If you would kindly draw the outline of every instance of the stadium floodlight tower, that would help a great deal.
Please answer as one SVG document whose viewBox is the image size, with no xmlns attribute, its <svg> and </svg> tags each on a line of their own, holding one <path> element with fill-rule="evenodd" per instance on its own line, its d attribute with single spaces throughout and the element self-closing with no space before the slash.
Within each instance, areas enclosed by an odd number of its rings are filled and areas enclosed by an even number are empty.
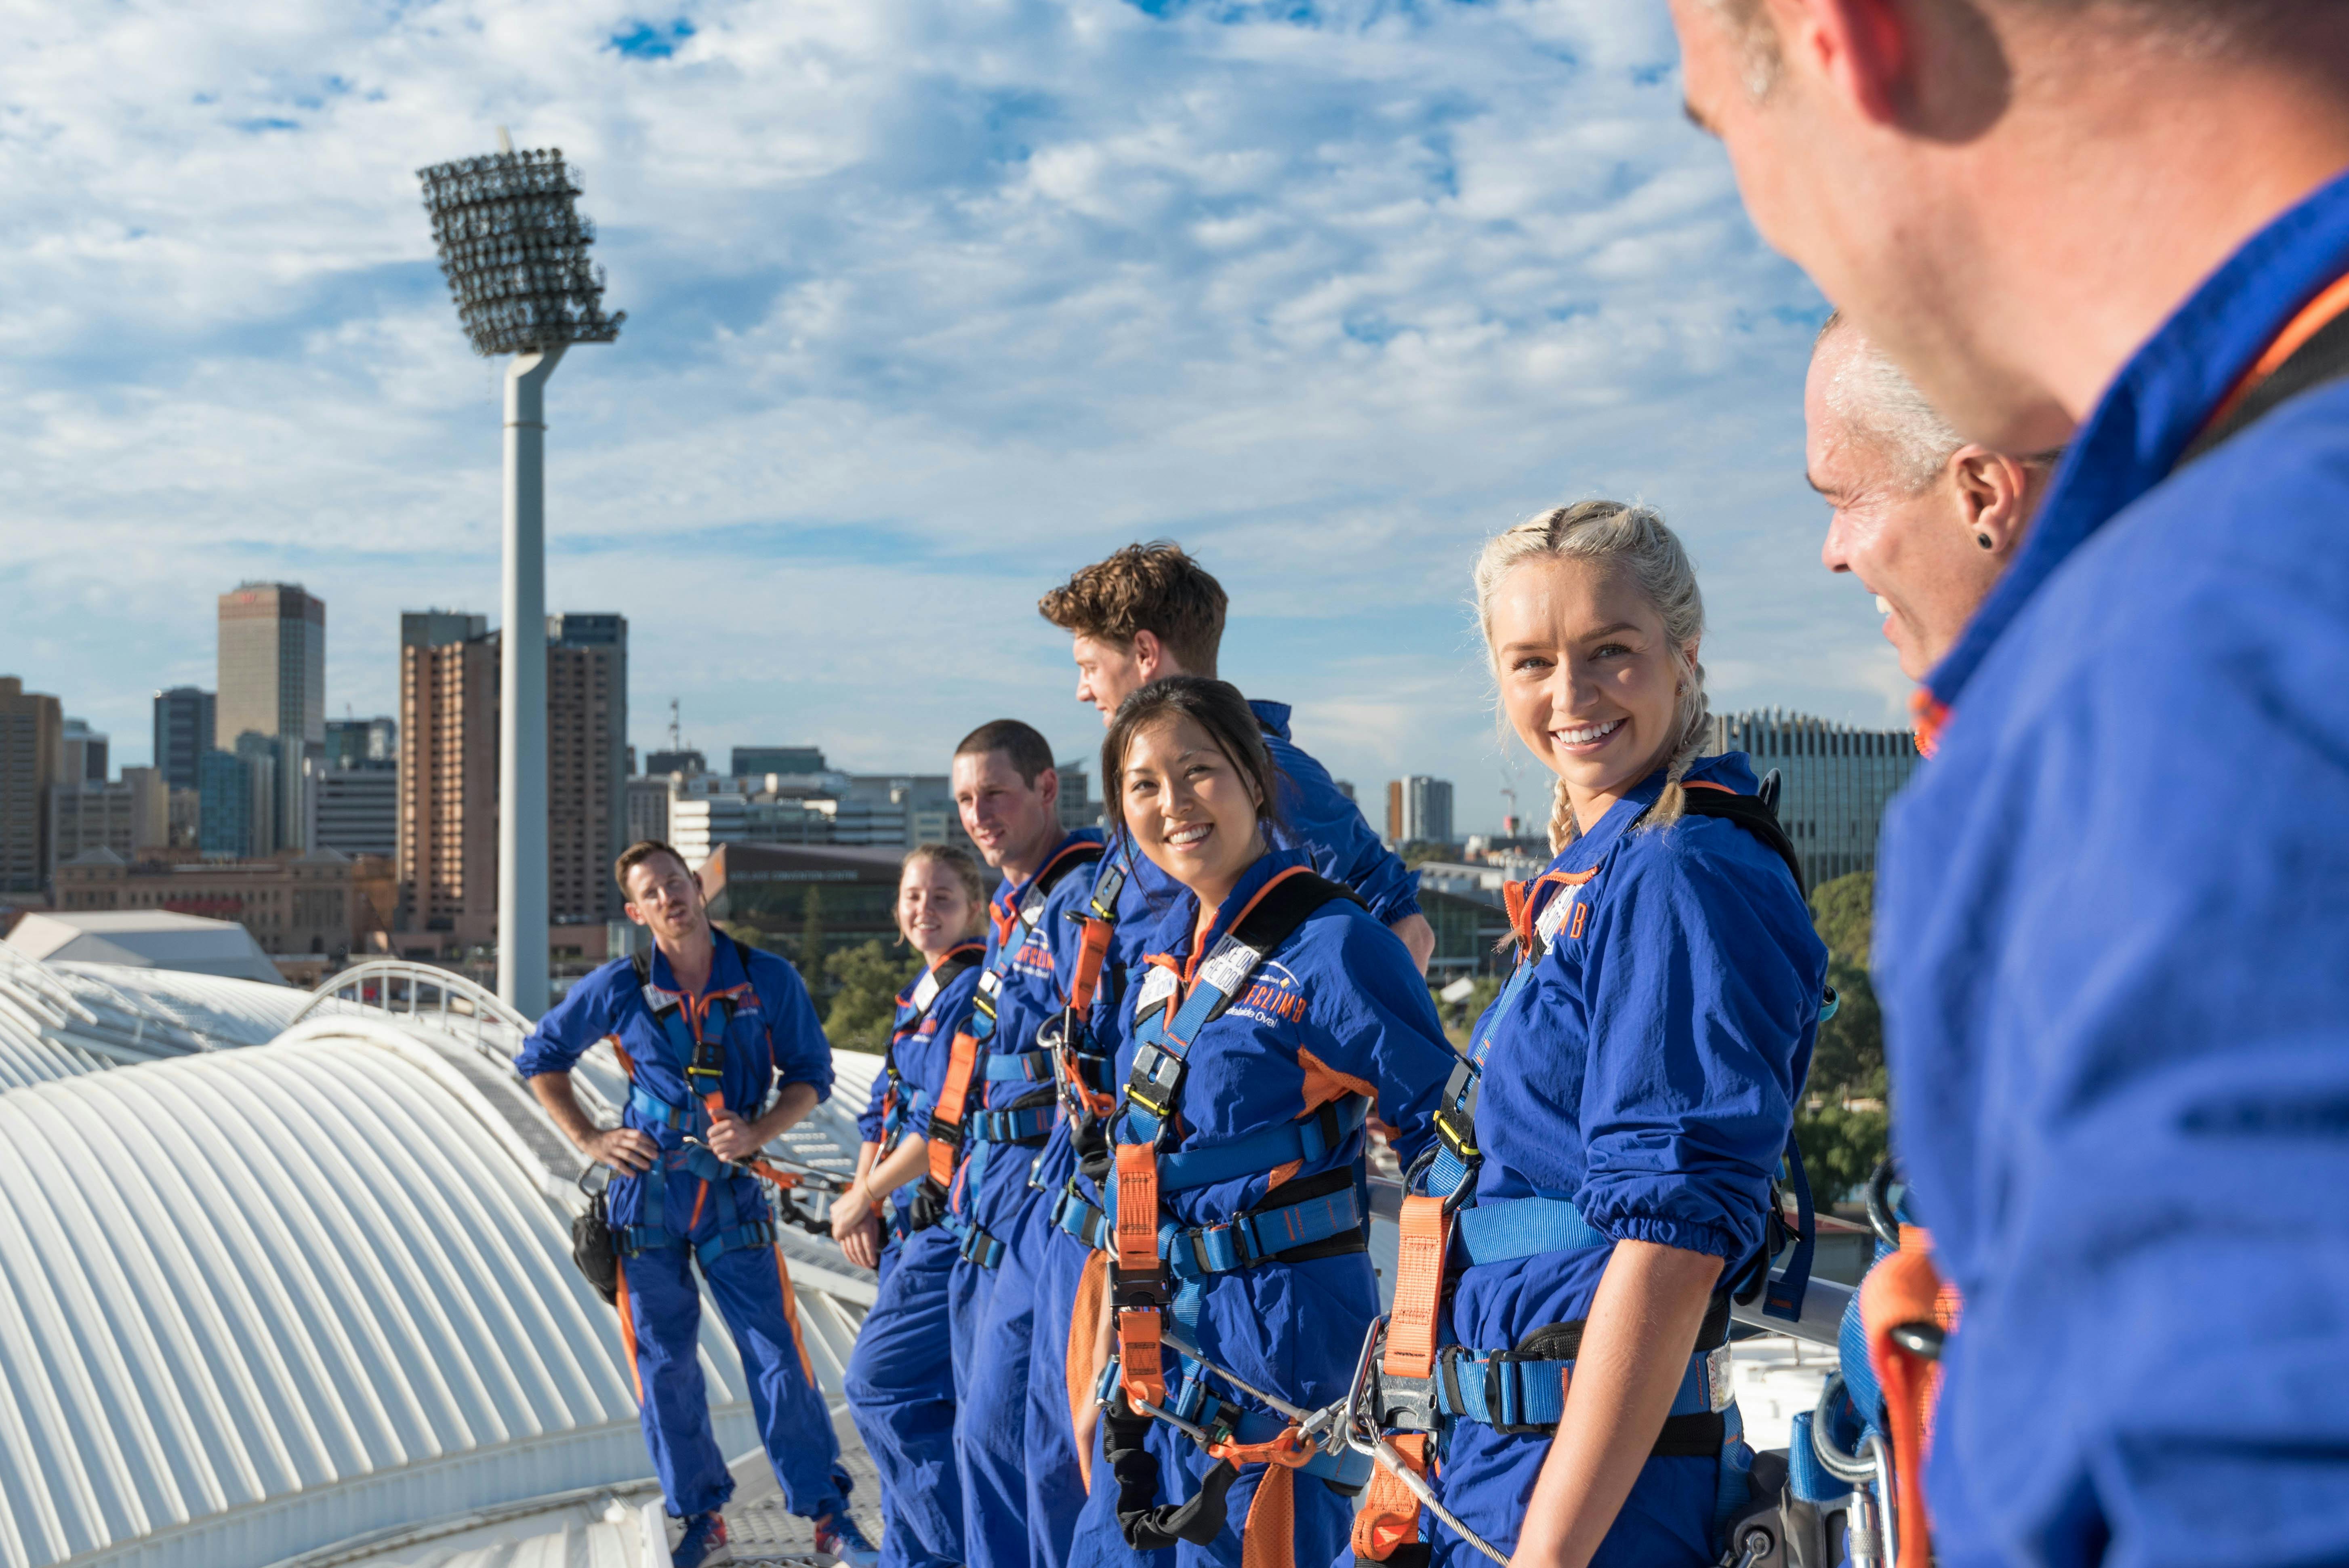
<svg viewBox="0 0 2349 1568">
<path fill-rule="evenodd" d="M 587 259 L 594 228 L 575 209 L 580 190 L 559 149 L 514 150 L 501 129 L 501 151 L 419 170 L 441 263 L 473 348 L 483 356 L 511 355 L 504 398 L 504 490 L 502 640 L 498 993 L 503 1001 L 533 1019 L 549 1006 L 550 896 L 543 512 L 543 387 L 570 344 L 614 342 L 625 315 L 602 312 L 603 275 Z"/>
</svg>

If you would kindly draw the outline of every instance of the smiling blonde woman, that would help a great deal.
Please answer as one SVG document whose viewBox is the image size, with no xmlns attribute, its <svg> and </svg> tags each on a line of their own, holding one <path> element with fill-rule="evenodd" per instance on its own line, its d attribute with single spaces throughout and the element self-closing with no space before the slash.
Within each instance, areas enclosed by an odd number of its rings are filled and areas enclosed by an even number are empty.
<svg viewBox="0 0 2349 1568">
<path fill-rule="evenodd" d="M 1708 1353 L 1725 1344 L 1730 1287 L 1763 1257 L 1768 1197 L 1815 1038 L 1826 959 L 1789 867 L 1762 836 L 1720 816 L 1713 799 L 1753 795 L 1756 783 L 1743 755 L 1703 757 L 1702 602 L 1687 552 L 1653 511 L 1594 500 L 1544 513 L 1489 541 L 1475 569 L 1476 599 L 1505 723 L 1557 779 L 1549 870 L 1508 892 L 1518 963 L 1504 994 L 1478 1022 L 1470 1050 L 1478 1073 L 1456 1076 L 1437 1124 L 1443 1151 L 1412 1172 L 1403 1233 L 1455 1260 L 1447 1304 L 1441 1270 L 1400 1281 L 1383 1367 L 1387 1377 L 1433 1377 L 1437 1433 L 1399 1431 L 1398 1448 L 1421 1463 L 1441 1451 L 1437 1491 L 1462 1522 L 1521 1563 L 1693 1568 L 1714 1562 L 1716 1506 L 1740 1500 L 1746 1461 L 1733 1408 L 1715 1402 Z M 1422 1518 L 1408 1494 L 1382 1480 L 1356 1522 L 1357 1553 L 1383 1561 L 1425 1540 L 1440 1563 L 1481 1562 L 1459 1536 Z"/>
</svg>

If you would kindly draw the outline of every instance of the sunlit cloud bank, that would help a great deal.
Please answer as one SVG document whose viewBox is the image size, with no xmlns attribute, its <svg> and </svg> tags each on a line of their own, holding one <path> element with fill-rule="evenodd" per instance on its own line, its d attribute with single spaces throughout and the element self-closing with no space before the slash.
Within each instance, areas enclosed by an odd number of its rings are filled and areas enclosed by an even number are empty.
<svg viewBox="0 0 2349 1568">
<path fill-rule="evenodd" d="M 1819 302 L 1744 224 L 1721 151 L 1685 125 L 1663 7 L 1604 0 L 1541 4 L 1127 5 L 1110 0 L 814 0 L 657 10 L 489 4 L 329 5 L 287 1 L 227 10 L 134 5 L 46 8 L 0 81 L 0 237 L 11 287 L 0 304 L 0 530 L 17 589 L 0 663 L 140 750 L 152 686 L 212 678 L 211 596 L 247 575 L 298 579 L 329 601 L 331 708 L 389 709 L 398 610 L 496 606 L 498 368 L 468 354 L 433 260 L 413 170 L 494 144 L 558 145 L 584 169 L 622 341 L 574 353 L 550 387 L 551 603 L 631 616 L 636 739 L 650 743 L 673 696 L 699 744 L 815 740 L 850 766 L 933 768 L 968 725 L 1004 711 L 1031 717 L 1072 753 L 1099 740 L 1034 597 L 1064 572 L 1129 539 L 1169 534 L 1199 550 L 1235 593 L 1226 674 L 1299 706 L 1301 737 L 1366 793 L 1404 770 L 1454 777 L 1464 826 L 1490 825 L 1506 770 L 1464 608 L 1466 564 L 1482 535 L 1555 501 L 1613 492 L 1663 506 L 1706 568 L 1717 704 L 1780 703 L 1875 723 L 1898 720 L 1900 684 L 1860 593 L 1816 566 L 1820 514 L 1801 481 L 1799 378 Z"/>
</svg>

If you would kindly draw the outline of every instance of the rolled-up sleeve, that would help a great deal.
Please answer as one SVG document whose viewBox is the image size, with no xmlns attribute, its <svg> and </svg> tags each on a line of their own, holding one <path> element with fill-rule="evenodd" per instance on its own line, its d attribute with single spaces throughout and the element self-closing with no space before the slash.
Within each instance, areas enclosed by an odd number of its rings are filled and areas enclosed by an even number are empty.
<svg viewBox="0 0 2349 1568">
<path fill-rule="evenodd" d="M 1761 1248 L 1769 1181 L 1785 1149 L 1815 1031 L 1826 956 L 1784 871 L 1720 851 L 1723 834 L 1743 832 L 1728 823 L 1692 821 L 1657 835 L 1596 902 L 1585 980 L 1591 1034 L 1580 1104 L 1587 1154 L 1585 1183 L 1575 1200 L 1590 1223 L 1619 1240 L 1641 1240 L 1719 1257 L 1733 1266 Z"/>
<path fill-rule="evenodd" d="M 514 1060 L 517 1071 L 524 1078 L 569 1072 L 588 1048 L 612 1032 L 615 990 L 600 975 L 591 975 L 574 985 L 563 999 L 545 1014 L 525 1039 Z"/>
<path fill-rule="evenodd" d="M 1333 981 L 1325 993 L 1330 999 L 1321 1047 L 1329 1051 L 1327 1065 L 1374 1088 L 1377 1118 L 1394 1130 L 1391 1146 L 1406 1169 L 1433 1139 L 1433 1115 L 1456 1057 L 1446 1041 L 1433 1001 L 1408 950 L 1393 934 L 1357 918 L 1328 923 L 1340 928 Z"/>
<path fill-rule="evenodd" d="M 770 957 L 755 985 L 762 1004 L 770 1012 L 769 1026 L 777 1087 L 804 1082 L 816 1088 L 819 1103 L 830 1098 L 833 1083 L 833 1053 L 804 985 L 794 969 L 781 959 Z"/>
<path fill-rule="evenodd" d="M 866 1143 L 879 1143 L 884 1134 L 884 1100 L 890 1082 L 885 1070 L 875 1075 L 866 1108 L 857 1120 L 861 1141 Z"/>
</svg>

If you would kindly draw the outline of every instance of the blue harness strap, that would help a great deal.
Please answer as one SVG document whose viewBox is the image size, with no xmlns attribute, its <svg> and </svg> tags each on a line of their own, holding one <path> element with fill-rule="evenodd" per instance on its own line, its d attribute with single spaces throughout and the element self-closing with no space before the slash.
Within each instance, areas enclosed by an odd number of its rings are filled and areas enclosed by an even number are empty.
<svg viewBox="0 0 2349 1568">
<path fill-rule="evenodd" d="M 1035 1084 L 1052 1083 L 1056 1078 L 1050 1052 L 1040 1049 L 1025 1049 L 1018 1051 L 989 1054 L 981 1075 L 988 1082 L 1024 1082 Z"/>
<path fill-rule="evenodd" d="M 1505 1353 L 1469 1353 L 1454 1348 L 1445 1354 L 1436 1390 L 1438 1410 L 1446 1417 L 1466 1419 L 1505 1429 L 1552 1429 L 1562 1419 L 1572 1359 L 1520 1359 Z M 1692 1356 L 1668 1417 L 1716 1413 L 1725 1408 L 1713 1377 L 1713 1362 L 1722 1351 L 1700 1351 Z"/>
<path fill-rule="evenodd" d="M 1476 1204 L 1460 1211 L 1454 1220 L 1455 1245 L 1464 1252 L 1471 1264 L 1483 1264 L 1552 1252 L 1612 1246 L 1614 1238 L 1588 1224 L 1574 1203 L 1563 1199 L 1535 1198 Z"/>
<path fill-rule="evenodd" d="M 1059 1103 L 1055 1100 L 1017 1109 L 975 1111 L 965 1119 L 965 1136 L 975 1144 L 1039 1144 L 1046 1140 L 1058 1115 Z M 973 1158 L 978 1158 L 975 1149 Z"/>
</svg>

